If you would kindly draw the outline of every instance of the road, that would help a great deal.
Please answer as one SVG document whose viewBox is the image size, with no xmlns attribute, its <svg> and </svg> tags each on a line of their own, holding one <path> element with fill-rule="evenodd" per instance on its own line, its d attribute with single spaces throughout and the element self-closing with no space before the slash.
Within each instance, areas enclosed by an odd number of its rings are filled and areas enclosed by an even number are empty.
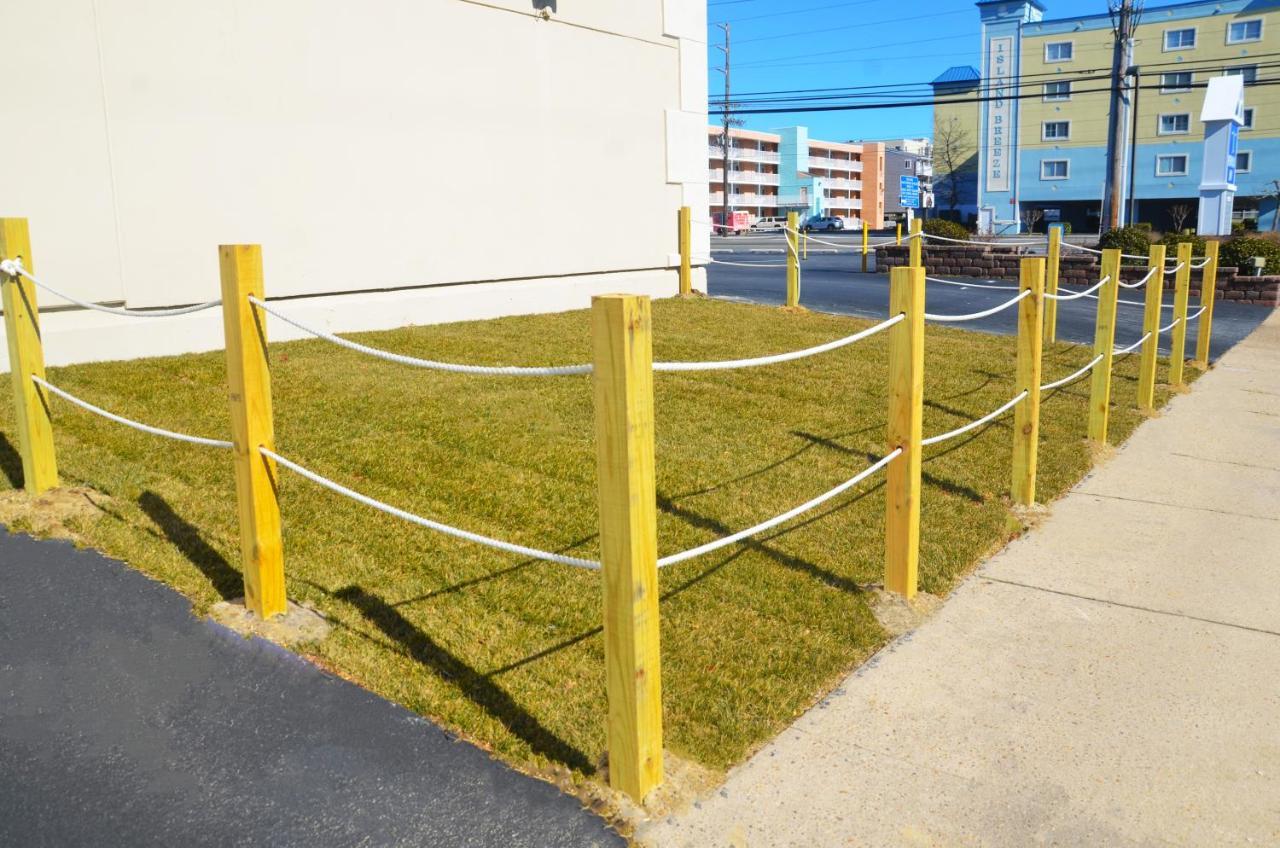
<svg viewBox="0 0 1280 848">
<path fill-rule="evenodd" d="M 818 254 L 817 250 L 838 250 L 811 242 L 809 256 L 801 265 L 801 304 L 811 310 L 871 318 L 887 318 L 888 296 L 888 275 L 859 272 L 860 256 L 855 253 Z M 780 251 L 781 237 L 748 242 L 745 238 L 713 238 L 712 258 L 736 265 L 712 263 L 707 270 L 709 295 L 721 298 L 776 305 L 785 302 L 785 273 L 783 253 L 750 251 Z M 989 308 L 1015 295 L 1011 282 L 994 280 L 962 280 L 960 285 L 928 283 L 927 311 L 942 314 L 965 314 Z M 1210 355 L 1213 360 L 1244 338 L 1272 312 L 1269 308 L 1221 301 L 1215 307 Z M 1058 303 L 1058 340 L 1089 344 L 1093 343 L 1096 301 L 1087 297 Z M 1117 346 L 1126 346 L 1141 337 L 1142 306 L 1142 290 L 1122 291 L 1116 338 Z M 1008 335 L 1016 333 L 1016 310 L 1010 309 L 993 316 L 950 326 Z M 1197 329 L 1194 325 L 1188 335 L 1187 350 L 1193 353 Z M 844 234 L 824 241 L 851 242 L 858 236 Z M 1169 333 L 1162 336 L 1160 353 L 1168 354 Z M 1171 319 L 1171 309 L 1166 308 L 1166 325 Z"/>
</svg>

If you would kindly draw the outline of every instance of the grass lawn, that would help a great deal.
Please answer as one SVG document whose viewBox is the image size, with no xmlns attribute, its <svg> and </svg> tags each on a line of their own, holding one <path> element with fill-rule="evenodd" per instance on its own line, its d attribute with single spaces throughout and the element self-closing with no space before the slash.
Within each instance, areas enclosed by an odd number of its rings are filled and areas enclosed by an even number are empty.
<svg viewBox="0 0 1280 848">
<path fill-rule="evenodd" d="M 409 525 L 340 498 L 281 470 L 288 595 L 315 605 L 336 625 L 331 637 L 308 650 L 318 661 L 351 680 L 466 734 L 520 767 L 592 775 L 603 756 L 605 702 L 598 574 L 514 557 Z M 537 547 L 598 558 L 592 407 L 589 377 L 526 379 L 432 373 L 371 360 L 316 340 L 272 345 L 277 448 L 284 455 L 374 497 L 447 523 Z M 781 529 L 662 572 L 662 643 L 667 747 L 713 770 L 730 766 L 777 732 L 887 639 L 870 610 L 868 585 L 882 580 L 884 507 L 882 474 Z M 887 338 L 882 334 L 854 346 L 793 363 L 741 371 L 655 375 L 660 554 L 676 552 L 770 517 L 844 480 L 884 453 Z M 104 494 L 102 516 L 74 527 L 84 541 L 177 588 L 201 608 L 241 593 L 231 454 L 150 437 L 99 419 L 55 399 L 56 438 L 64 483 L 90 486 Z M 944 593 L 1009 533 L 1010 417 L 926 451 L 920 571 L 923 591 Z M 109 410 L 177 431 L 229 439 L 222 355 L 215 353 L 50 369 L 51 382 Z M 870 322 L 695 298 L 654 302 L 655 359 L 721 359 L 789 350 L 849 334 Z M 545 364 L 589 361 L 588 315 L 575 312 L 361 334 L 365 343 L 420 356 L 485 364 Z M 929 326 L 926 344 L 925 434 L 951 429 L 1000 405 L 1013 395 L 1015 339 Z M 1085 438 L 1088 382 L 1084 380 L 1043 398 L 1039 490 L 1042 502 L 1060 494 L 1087 471 L 1092 457 Z M 1137 426 L 1136 355 L 1117 360 L 1111 435 L 1120 442 Z M 20 484 L 10 392 L 0 398 L 0 488 Z M 1044 380 L 1058 379 L 1091 359 L 1085 346 L 1047 345 Z"/>
</svg>

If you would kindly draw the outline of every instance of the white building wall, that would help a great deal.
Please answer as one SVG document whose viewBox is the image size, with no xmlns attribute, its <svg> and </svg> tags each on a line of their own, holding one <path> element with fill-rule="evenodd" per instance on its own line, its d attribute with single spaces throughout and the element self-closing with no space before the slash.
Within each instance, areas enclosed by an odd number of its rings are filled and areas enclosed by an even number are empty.
<svg viewBox="0 0 1280 848">
<path fill-rule="evenodd" d="M 586 293 L 614 275 L 618 288 L 675 289 L 676 209 L 693 199 L 695 220 L 705 220 L 705 5 L 695 0 L 559 0 L 546 20 L 529 0 L 372 0 L 358 4 L 333 0 L 12 0 L 0 5 L 0 31 L 7 32 L 7 66 L 22 69 L 6 91 L 7 132 L 0 134 L 0 215 L 28 217 L 40 276 L 82 298 L 147 308 L 216 298 L 218 243 L 262 243 L 268 296 L 305 296 L 449 284 L 451 297 L 489 302 L 462 308 L 464 314 L 537 310 L 527 299 L 494 297 L 495 287 L 457 284 L 530 281 L 565 288 L 550 299 L 560 307 L 586 305 Z M 359 298 L 334 319 L 337 330 L 364 325 Z M 436 321 L 440 309 L 404 314 L 402 324 Z M 160 340 L 154 352 L 173 352 L 182 340 Z M 694 253 L 708 255 L 704 232 Z"/>
</svg>

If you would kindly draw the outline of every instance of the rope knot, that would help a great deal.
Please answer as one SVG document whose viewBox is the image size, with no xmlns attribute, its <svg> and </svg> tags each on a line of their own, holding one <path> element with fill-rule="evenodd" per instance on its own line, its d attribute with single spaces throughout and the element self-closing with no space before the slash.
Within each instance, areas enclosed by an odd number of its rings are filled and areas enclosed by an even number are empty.
<svg viewBox="0 0 1280 848">
<path fill-rule="evenodd" d="M 21 258 L 9 259 L 0 260 L 0 272 L 12 277 L 17 277 L 25 270 Z"/>
</svg>

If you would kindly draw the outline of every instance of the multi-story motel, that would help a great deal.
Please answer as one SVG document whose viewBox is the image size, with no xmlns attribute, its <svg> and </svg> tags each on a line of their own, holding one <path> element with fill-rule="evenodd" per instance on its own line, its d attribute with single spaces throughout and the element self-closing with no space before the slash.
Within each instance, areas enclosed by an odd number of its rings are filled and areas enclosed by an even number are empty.
<svg viewBox="0 0 1280 848">
<path fill-rule="evenodd" d="M 203 302 L 219 297 L 218 244 L 261 243 L 267 296 L 292 298 L 288 307 L 301 320 L 341 332 L 585 307 L 594 292 L 677 293 L 679 207 L 691 205 L 695 222 L 707 221 L 706 130 L 706 4 L 700 0 L 634 0 L 612 3 L 513 0 L 350 3 L 280 0 L 265 3 L 147 2 L 73 3 L 8 0 L 0 4 L 0 31 L 12 34 L 6 59 L 23 79 L 4 104 L 9 130 L 0 135 L 1 215 L 29 218 L 34 266 L 46 282 L 81 299 L 143 308 Z M 45 354 L 51 364 L 221 348 L 221 315 L 215 310 L 147 324 L 75 309 L 43 292 Z M 581 174 L 629 174 L 625 194 L 613 196 Z M 693 254 L 706 257 L 709 225 L 697 223 Z M 297 330 L 269 322 L 275 339 L 297 336 Z M 0 343 L 0 372 L 7 369 L 5 346 Z"/>
<path fill-rule="evenodd" d="M 944 216 L 990 224 L 994 231 L 1016 231 L 1027 209 L 1040 210 L 1044 222 L 1069 221 L 1076 231 L 1098 231 L 1105 174 L 1113 32 L 1109 14 L 1048 18 L 1049 4 L 1035 0 L 990 0 L 980 3 L 982 68 L 952 67 L 933 82 L 936 97 L 985 100 L 935 106 L 934 163 L 938 213 Z M 1184 226 L 1195 227 L 1205 130 L 1200 120 L 1207 78 L 1234 73 L 1245 77 L 1244 124 L 1238 137 L 1236 219 L 1256 219 L 1261 229 L 1271 229 L 1276 215 L 1275 180 L 1280 177 L 1280 89 L 1256 84 L 1280 78 L 1280 0 L 1199 0 L 1168 5 L 1146 4 L 1134 40 L 1131 63 L 1139 67 L 1135 109 L 1125 107 L 1121 145 L 1125 169 L 1123 222 L 1148 222 L 1158 229 L 1173 227 L 1180 207 L 1190 207 Z M 958 204 L 950 204 L 952 180 L 959 192 Z M 1073 4 L 1060 0 L 1064 12 Z"/>
<path fill-rule="evenodd" d="M 759 217 L 782 216 L 794 210 L 803 216 L 826 215 L 843 218 L 849 228 L 859 228 L 864 221 L 869 228 L 882 228 L 885 214 L 884 181 L 885 153 L 883 143 L 841 143 L 810 139 L 806 127 L 789 127 L 771 133 L 731 128 L 729 158 L 729 211 L 747 211 L 753 221 Z M 722 128 L 710 126 L 707 130 L 711 211 L 718 216 L 725 212 Z"/>
</svg>

